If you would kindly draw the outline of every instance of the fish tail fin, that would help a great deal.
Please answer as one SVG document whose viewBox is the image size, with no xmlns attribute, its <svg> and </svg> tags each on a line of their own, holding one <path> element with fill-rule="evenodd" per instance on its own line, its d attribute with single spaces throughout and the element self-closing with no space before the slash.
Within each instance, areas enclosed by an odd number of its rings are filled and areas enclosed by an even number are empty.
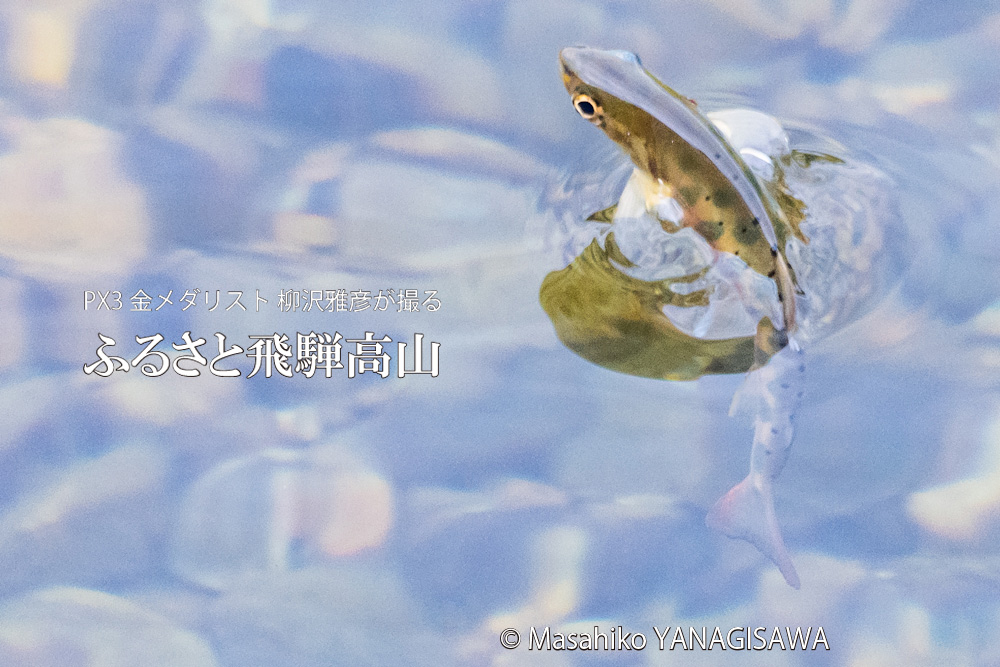
<svg viewBox="0 0 1000 667">
<path fill-rule="evenodd" d="M 776 565 L 788 584 L 797 590 L 800 586 L 800 581 L 790 556 L 783 541 L 774 511 L 772 498 L 769 486 L 756 484 L 749 475 L 717 501 L 706 517 L 706 524 L 711 528 L 731 537 L 745 540 L 753 545 Z"/>
</svg>

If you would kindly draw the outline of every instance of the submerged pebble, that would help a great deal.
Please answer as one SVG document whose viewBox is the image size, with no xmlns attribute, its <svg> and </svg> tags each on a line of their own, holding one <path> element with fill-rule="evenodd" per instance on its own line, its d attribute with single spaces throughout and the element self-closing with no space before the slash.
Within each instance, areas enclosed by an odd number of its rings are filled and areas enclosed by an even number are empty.
<svg viewBox="0 0 1000 667">
<path fill-rule="evenodd" d="M 4 136 L 11 145 L 9 150 L 0 156 L 0 187 L 6 193 L 0 202 L 0 256 L 15 262 L 23 273 L 47 281 L 63 282 L 68 276 L 107 280 L 125 275 L 147 256 L 151 228 L 144 194 L 128 173 L 123 157 L 123 139 L 118 132 L 75 118 L 49 118 L 38 121 L 3 112 L 0 122 Z"/>
<path fill-rule="evenodd" d="M 402 583 L 392 572 L 384 568 L 338 566 L 307 569 L 295 572 L 262 572 L 244 578 L 212 606 L 208 620 L 209 632 L 222 665 L 236 667 L 345 667 L 393 664 L 402 659 L 410 666 L 444 666 L 455 663 L 447 640 L 429 630 Z"/>
<path fill-rule="evenodd" d="M 316 562 L 370 552 L 385 543 L 395 517 L 392 485 L 343 446 L 327 445 L 305 450 L 269 450 L 244 458 L 225 461 L 203 475 L 188 491 L 181 506 L 172 544 L 171 567 L 182 577 L 207 588 L 228 589 L 243 576 L 256 573 L 292 571 Z"/>
<path fill-rule="evenodd" d="M 90 460 L 82 460 L 51 475 L 0 517 L 0 565 L 4 573 L 0 590 L 7 591 L 58 583 L 128 582 L 150 574 L 160 560 L 158 551 L 165 527 L 168 507 L 164 497 L 167 460 L 161 451 L 147 445 L 127 445 Z"/>
<path fill-rule="evenodd" d="M 0 659 L 6 664 L 24 667 L 203 667 L 219 667 L 212 648 L 204 638 L 125 598 L 94 590 L 78 588 L 60 587 L 40 590 L 0 606 Z"/>
<path fill-rule="evenodd" d="M 910 494 L 906 506 L 910 517 L 924 530 L 931 534 L 956 542 L 980 543 L 1000 530 L 1000 412 L 994 404 L 991 417 L 982 425 L 980 437 L 982 451 L 978 453 L 981 463 L 972 474 L 961 479 L 942 482 L 932 487 Z"/>
</svg>

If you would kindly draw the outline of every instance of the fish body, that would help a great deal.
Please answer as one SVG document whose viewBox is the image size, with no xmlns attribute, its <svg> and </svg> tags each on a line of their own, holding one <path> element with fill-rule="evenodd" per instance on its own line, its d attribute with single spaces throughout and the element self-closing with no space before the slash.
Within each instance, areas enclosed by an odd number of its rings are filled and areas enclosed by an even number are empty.
<svg viewBox="0 0 1000 667">
<path fill-rule="evenodd" d="M 597 281 L 582 257 L 561 271 L 550 274 L 543 283 L 541 299 L 563 341 L 584 357 L 613 369 L 633 374 L 672 379 L 693 379 L 705 373 L 751 371 L 733 406 L 751 409 L 754 416 L 754 438 L 749 475 L 720 499 L 707 515 L 708 526 L 751 543 L 776 564 L 790 586 L 798 588 L 799 579 L 783 541 L 773 507 L 773 484 L 784 466 L 794 435 L 792 419 L 801 394 L 801 351 L 790 337 L 796 326 L 796 287 L 785 256 L 785 240 L 798 232 L 771 191 L 762 185 L 718 129 L 688 100 L 668 88 L 646 71 L 633 53 L 568 47 L 559 54 L 563 81 L 579 114 L 605 132 L 631 159 L 636 169 L 626 188 L 632 207 L 638 190 L 641 213 L 652 216 L 668 234 L 690 227 L 717 252 L 738 256 L 751 270 L 774 281 L 781 308 L 782 328 L 776 329 L 767 317 L 760 317 L 756 335 L 742 339 L 702 340 L 678 331 L 663 314 L 663 306 L 676 300 L 669 283 L 695 280 L 695 275 L 656 283 L 627 278 Z M 614 238 L 609 233 L 603 254 L 589 264 L 613 270 Z M 613 222 L 616 218 L 613 206 L 594 215 L 593 219 Z M 628 258 L 618 258 L 618 264 L 628 266 Z M 590 256 L 601 249 L 591 244 Z"/>
</svg>

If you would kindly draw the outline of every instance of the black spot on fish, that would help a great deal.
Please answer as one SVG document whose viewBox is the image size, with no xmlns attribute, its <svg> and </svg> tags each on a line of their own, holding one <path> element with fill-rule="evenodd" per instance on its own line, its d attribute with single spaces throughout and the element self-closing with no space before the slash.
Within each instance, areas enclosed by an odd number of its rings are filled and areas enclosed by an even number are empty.
<svg viewBox="0 0 1000 667">
<path fill-rule="evenodd" d="M 715 159 L 721 159 L 721 154 L 719 153 L 715 153 L 714 155 Z"/>
<path fill-rule="evenodd" d="M 698 154 L 691 150 L 681 152 L 678 158 L 678 165 L 682 171 L 691 172 L 696 171 L 700 165 L 699 164 Z"/>
<path fill-rule="evenodd" d="M 776 274 L 776 270 L 772 270 L 768 273 L 768 277 L 770 278 L 773 278 Z"/>
<path fill-rule="evenodd" d="M 679 194 L 681 203 L 687 206 L 693 206 L 699 198 L 699 188 L 692 186 L 688 186 L 679 188 L 678 193 Z"/>
<path fill-rule="evenodd" d="M 712 193 L 712 201 L 718 206 L 723 208 L 732 206 L 736 201 L 737 196 L 733 189 L 719 188 Z"/>
<path fill-rule="evenodd" d="M 755 217 L 752 222 L 753 225 L 758 226 L 759 226 L 759 220 Z"/>
<path fill-rule="evenodd" d="M 709 242 L 713 242 L 717 240 L 722 236 L 724 229 L 721 221 L 717 223 L 703 220 L 696 223 L 695 230 Z"/>
<path fill-rule="evenodd" d="M 736 228 L 734 236 L 736 237 L 737 242 L 743 245 L 752 245 L 760 238 L 759 228 L 743 223 Z"/>
<path fill-rule="evenodd" d="M 776 257 L 777 255 L 777 250 L 773 248 L 771 250 L 772 257 Z"/>
<path fill-rule="evenodd" d="M 706 195 L 705 197 L 705 201 L 711 201 L 711 195 Z"/>
</svg>

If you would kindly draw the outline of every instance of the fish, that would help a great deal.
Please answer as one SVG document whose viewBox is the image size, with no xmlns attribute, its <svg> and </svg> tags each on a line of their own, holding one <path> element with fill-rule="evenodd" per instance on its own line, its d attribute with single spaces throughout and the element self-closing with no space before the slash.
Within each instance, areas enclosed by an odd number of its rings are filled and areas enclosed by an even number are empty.
<svg viewBox="0 0 1000 667">
<path fill-rule="evenodd" d="M 616 293 L 606 277 L 615 248 L 611 234 L 603 255 L 594 244 L 569 267 L 549 275 L 542 286 L 542 301 L 562 340 L 581 355 L 603 365 L 631 374 L 670 379 L 693 379 L 709 372 L 749 372 L 734 400 L 730 413 L 751 412 L 755 423 L 749 474 L 711 507 L 705 521 L 710 528 L 753 545 L 777 566 L 789 586 L 800 588 L 800 580 L 783 539 L 774 509 L 773 487 L 788 458 L 795 431 L 793 421 L 802 393 L 803 357 L 795 337 L 797 284 L 784 252 L 789 235 L 802 236 L 796 226 L 802 215 L 791 219 L 779 201 L 781 195 L 760 182 L 741 157 L 695 103 L 667 87 L 643 67 L 638 57 L 630 52 L 571 47 L 560 51 L 561 76 L 576 111 L 620 146 L 635 166 L 630 185 L 635 184 L 645 200 L 645 209 L 669 234 L 690 227 L 716 251 L 738 256 L 749 268 L 775 282 L 782 320 L 777 327 L 763 317 L 754 337 L 701 342 L 672 328 L 661 310 L 674 296 L 662 286 L 628 277 L 615 281 L 628 287 Z M 615 205 L 597 211 L 590 219 L 614 224 Z M 584 270 L 587 256 L 592 266 L 604 266 L 604 279 L 598 280 Z M 613 348 L 629 350 L 628 358 L 604 358 L 602 350 Z M 643 337 L 628 343 L 632 332 Z"/>
</svg>

